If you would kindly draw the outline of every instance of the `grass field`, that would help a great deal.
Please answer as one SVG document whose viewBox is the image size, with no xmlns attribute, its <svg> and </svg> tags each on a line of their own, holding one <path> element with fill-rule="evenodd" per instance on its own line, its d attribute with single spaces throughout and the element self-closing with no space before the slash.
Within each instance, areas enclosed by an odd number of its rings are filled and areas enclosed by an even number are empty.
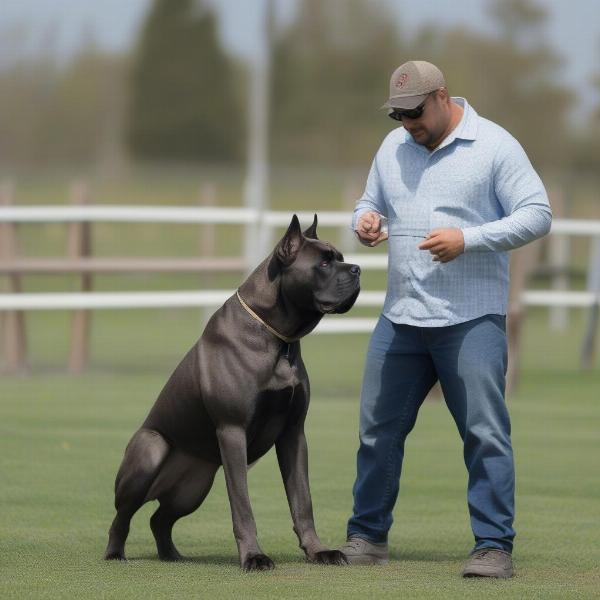
<svg viewBox="0 0 600 600">
<path fill-rule="evenodd" d="M 188 310 L 154 316 L 154 310 L 98 314 L 94 327 L 107 331 L 94 337 L 93 367 L 89 375 L 73 378 L 62 374 L 51 328 L 46 323 L 47 338 L 36 339 L 36 374 L 28 378 L 5 377 L 0 380 L 0 436 L 1 442 L 0 597 L 5 598 L 118 598 L 205 597 L 228 598 L 349 598 L 398 596 L 409 598 L 585 598 L 600 597 L 600 550 L 597 527 L 600 510 L 599 452 L 600 448 L 599 372 L 583 374 L 576 370 L 577 335 L 566 337 L 545 332 L 545 314 L 534 314 L 526 330 L 526 367 L 519 393 L 510 399 L 517 466 L 516 578 L 507 582 L 461 580 L 457 574 L 472 544 L 465 501 L 466 478 L 458 436 L 443 402 L 427 401 L 408 443 L 400 496 L 390 540 L 393 559 L 389 566 L 373 568 L 326 568 L 305 564 L 296 543 L 274 454 L 270 452 L 250 473 L 250 489 L 262 546 L 278 565 L 274 573 L 243 574 L 239 571 L 223 477 L 221 472 L 204 506 L 175 526 L 175 540 L 188 562 L 166 565 L 157 560 L 148 522 L 153 506 L 148 504 L 134 517 L 126 564 L 104 563 L 101 559 L 112 514 L 112 483 L 126 442 L 143 417 L 176 360 L 193 340 L 193 322 L 199 318 Z M 342 542 L 350 508 L 357 435 L 357 400 L 366 336 L 309 336 L 303 347 L 314 389 L 307 427 L 312 488 L 320 537 L 333 546 Z M 343 342 L 344 358 L 333 358 Z M 581 333 L 581 321 L 574 320 L 574 332 Z"/>
<path fill-rule="evenodd" d="M 66 312 L 28 314 L 30 377 L 0 377 L 0 598 L 359 598 L 600 598 L 600 546 L 598 528 L 600 517 L 600 381 L 598 357 L 593 372 L 579 372 L 578 361 L 586 314 L 574 310 L 567 332 L 548 331 L 546 310 L 532 310 L 524 330 L 522 383 L 510 402 L 517 469 L 516 577 L 510 581 L 462 580 L 458 574 L 472 544 L 465 499 L 466 477 L 458 434 L 442 401 L 427 401 L 408 441 L 401 490 L 390 540 L 392 560 L 389 566 L 373 568 L 328 568 L 305 564 L 293 533 L 282 484 L 272 451 L 249 472 L 250 488 L 261 545 L 277 564 L 274 572 L 247 574 L 240 573 L 223 478 L 220 472 L 205 505 L 175 526 L 174 540 L 188 561 L 172 565 L 158 561 L 148 522 L 153 506 L 148 504 L 135 516 L 127 548 L 128 563 L 106 563 L 101 560 L 113 514 L 113 481 L 127 440 L 139 425 L 173 367 L 199 334 L 204 317 L 198 310 L 99 311 L 93 314 L 91 370 L 81 377 L 66 376 L 70 319 Z M 332 546 L 342 543 L 350 510 L 357 436 L 358 399 L 367 335 L 311 336 L 302 345 L 314 393 L 307 425 L 312 490 L 318 530 L 323 540 Z M 198 247 L 198 230 L 190 226 L 96 226 L 94 240 L 96 255 L 191 255 Z M 171 178 L 146 178 L 143 183 L 98 186 L 96 202 L 194 204 L 198 180 L 178 173 Z M 289 174 L 274 183 L 276 209 L 340 209 L 341 176 L 331 181 L 325 173 L 308 181 L 300 175 Z M 198 276 L 102 276 L 94 282 L 97 290 L 202 288 Z M 58 225 L 23 227 L 23 250 L 27 255 L 64 254 L 65 229 Z M 20 203 L 65 202 L 63 182 L 24 180 L 20 186 Z M 77 279 L 66 277 L 30 277 L 25 283 L 26 290 L 76 290 Z M 239 205 L 239 178 L 219 174 L 220 204 Z M 236 253 L 235 238 L 224 228 L 218 253 Z M 366 289 L 383 289 L 385 275 L 379 272 L 365 276 Z M 238 278 L 228 275 L 212 281 L 213 287 L 234 288 Z M 362 308 L 351 315 L 374 314 Z M 577 256 L 585 259 L 584 245 Z"/>
</svg>

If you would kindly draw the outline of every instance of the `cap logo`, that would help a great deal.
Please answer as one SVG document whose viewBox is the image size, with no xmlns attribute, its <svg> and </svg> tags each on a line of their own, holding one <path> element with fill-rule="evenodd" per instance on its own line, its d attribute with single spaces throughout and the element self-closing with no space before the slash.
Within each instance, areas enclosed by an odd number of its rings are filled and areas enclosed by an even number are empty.
<svg viewBox="0 0 600 600">
<path fill-rule="evenodd" d="M 394 87 L 401 88 L 405 85 L 409 78 L 408 74 L 406 73 L 401 73 L 397 81 Z"/>
</svg>

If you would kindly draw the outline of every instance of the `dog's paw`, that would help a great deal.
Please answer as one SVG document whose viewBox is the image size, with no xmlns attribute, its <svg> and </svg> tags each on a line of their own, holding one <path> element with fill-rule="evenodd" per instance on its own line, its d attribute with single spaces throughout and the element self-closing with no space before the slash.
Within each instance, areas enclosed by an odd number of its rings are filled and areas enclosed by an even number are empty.
<svg viewBox="0 0 600 600">
<path fill-rule="evenodd" d="M 337 550 L 325 550 L 323 551 L 317 552 L 314 556 L 310 558 L 310 562 L 317 564 L 330 565 L 344 565 L 349 563 L 346 557 L 341 551 Z"/>
<path fill-rule="evenodd" d="M 121 551 L 107 551 L 104 555 L 104 560 L 113 560 L 126 561 L 126 559 L 125 554 Z"/>
<path fill-rule="evenodd" d="M 175 549 L 171 549 L 173 550 L 159 552 L 159 556 L 160 560 L 167 562 L 175 562 L 184 560 L 184 557 Z"/>
<path fill-rule="evenodd" d="M 272 570 L 275 566 L 273 562 L 267 555 L 263 554 L 255 554 L 247 557 L 244 561 L 242 567 L 245 572 L 254 571 Z"/>
</svg>

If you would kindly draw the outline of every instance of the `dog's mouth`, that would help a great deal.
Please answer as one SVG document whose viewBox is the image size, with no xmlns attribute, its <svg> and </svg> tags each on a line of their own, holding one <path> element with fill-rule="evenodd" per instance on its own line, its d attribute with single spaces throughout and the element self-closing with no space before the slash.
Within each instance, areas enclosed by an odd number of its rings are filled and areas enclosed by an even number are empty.
<svg viewBox="0 0 600 600">
<path fill-rule="evenodd" d="M 360 286 L 357 286 L 357 288 L 353 294 L 347 299 L 335 308 L 333 312 L 335 314 L 342 314 L 350 310 L 354 304 L 360 292 Z"/>
<path fill-rule="evenodd" d="M 334 303 L 319 303 L 318 306 L 319 310 L 324 314 L 342 314 L 349 311 L 354 304 L 360 292 L 360 285 L 357 285 L 355 290 L 353 291 L 351 295 L 344 299 L 340 302 Z"/>
</svg>

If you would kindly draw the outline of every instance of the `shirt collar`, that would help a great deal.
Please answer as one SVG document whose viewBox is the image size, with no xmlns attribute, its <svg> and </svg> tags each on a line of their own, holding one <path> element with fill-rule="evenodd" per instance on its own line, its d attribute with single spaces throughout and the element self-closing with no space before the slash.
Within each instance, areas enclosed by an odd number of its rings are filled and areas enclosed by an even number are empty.
<svg viewBox="0 0 600 600">
<path fill-rule="evenodd" d="M 463 115 L 458 125 L 442 142 L 434 151 L 451 144 L 456 139 L 475 140 L 477 135 L 477 127 L 478 115 L 472 106 L 470 106 L 465 98 L 461 97 L 451 97 L 451 100 L 463 108 Z M 405 130 L 405 135 L 402 143 L 406 143 L 425 149 L 425 148 L 415 142 L 411 135 Z"/>
<path fill-rule="evenodd" d="M 465 98 L 459 97 L 452 97 L 452 101 L 462 107 L 464 112 L 460 122 L 453 132 L 447 138 L 458 138 L 468 140 L 475 140 L 477 135 L 477 119 L 478 115 L 472 106 L 470 106 Z"/>
</svg>

